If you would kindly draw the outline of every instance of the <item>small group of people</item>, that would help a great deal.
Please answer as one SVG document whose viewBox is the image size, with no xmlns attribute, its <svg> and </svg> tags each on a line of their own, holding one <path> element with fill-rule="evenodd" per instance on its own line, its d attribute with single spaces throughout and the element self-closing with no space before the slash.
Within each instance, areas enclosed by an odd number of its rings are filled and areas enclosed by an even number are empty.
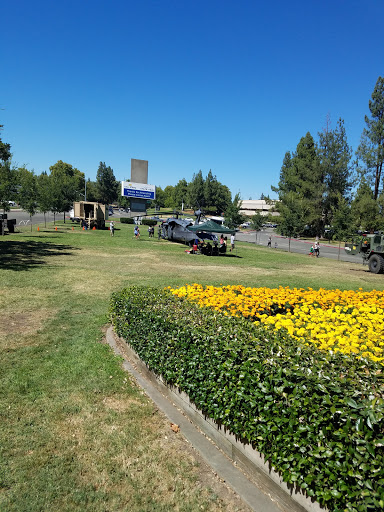
<svg viewBox="0 0 384 512">
<path fill-rule="evenodd" d="M 268 239 L 267 247 L 271 248 L 272 246 L 272 238 L 270 235 Z M 276 240 L 275 239 L 274 248 L 277 249 L 278 245 Z"/>
<path fill-rule="evenodd" d="M 315 243 L 315 244 L 311 246 L 310 252 L 309 254 L 310 256 L 314 256 L 319 257 L 320 249 L 320 245 L 317 239 Z"/>
<path fill-rule="evenodd" d="M 191 249 L 184 251 L 190 254 L 197 254 L 199 253 L 204 255 L 213 256 L 217 256 L 221 254 L 225 254 L 227 246 L 227 237 L 221 236 L 219 242 L 213 240 L 213 246 L 210 240 L 203 240 L 196 238 L 191 245 Z"/>
<path fill-rule="evenodd" d="M 149 226 L 148 229 L 148 234 L 149 238 L 154 237 L 154 226 Z"/>
</svg>

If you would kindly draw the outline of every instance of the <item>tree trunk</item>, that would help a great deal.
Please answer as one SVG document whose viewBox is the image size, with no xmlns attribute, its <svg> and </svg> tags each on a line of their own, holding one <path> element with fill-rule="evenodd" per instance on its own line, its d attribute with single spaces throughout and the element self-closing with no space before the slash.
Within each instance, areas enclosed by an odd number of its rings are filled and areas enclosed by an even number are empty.
<svg viewBox="0 0 384 512">
<path fill-rule="evenodd" d="M 289 237 L 289 252 L 291 252 L 290 249 L 291 237 Z"/>
<path fill-rule="evenodd" d="M 341 240 L 339 240 L 339 244 L 338 257 L 338 262 L 340 260 L 340 256 L 341 246 Z"/>
</svg>

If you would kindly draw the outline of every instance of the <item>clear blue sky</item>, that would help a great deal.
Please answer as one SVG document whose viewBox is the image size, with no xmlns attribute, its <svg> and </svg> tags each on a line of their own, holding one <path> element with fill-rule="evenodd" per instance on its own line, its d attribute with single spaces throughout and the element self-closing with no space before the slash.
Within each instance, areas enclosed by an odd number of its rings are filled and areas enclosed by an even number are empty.
<svg viewBox="0 0 384 512">
<path fill-rule="evenodd" d="M 130 178 L 130 158 L 149 160 L 149 182 L 159 186 L 174 185 L 182 178 L 190 179 L 201 169 L 205 177 L 210 168 L 220 181 L 244 199 L 270 193 L 271 184 L 276 185 L 285 151 L 294 151 L 300 139 L 308 130 L 317 139 L 329 112 L 334 128 L 339 117 L 344 118 L 349 144 L 356 150 L 364 124 L 364 115 L 369 114 L 368 103 L 378 77 L 384 75 L 383 0 L 262 1 L 222 0 L 123 0 L 11 0 L 2 3 L 0 41 L 2 70 L 0 86 L 0 123 L 5 125 L 0 137 L 11 144 L 15 165 L 25 165 L 39 174 L 59 160 L 67 161 L 94 181 L 100 160 L 112 167 L 118 180 Z"/>
</svg>

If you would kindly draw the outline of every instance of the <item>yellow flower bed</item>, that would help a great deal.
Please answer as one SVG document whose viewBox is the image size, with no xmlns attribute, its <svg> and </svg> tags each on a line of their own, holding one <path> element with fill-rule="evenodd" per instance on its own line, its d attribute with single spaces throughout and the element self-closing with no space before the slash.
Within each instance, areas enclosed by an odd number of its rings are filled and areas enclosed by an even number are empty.
<svg viewBox="0 0 384 512">
<path fill-rule="evenodd" d="M 202 307 L 209 307 L 228 315 L 240 316 L 269 325 L 276 329 L 284 328 L 295 338 L 306 344 L 313 343 L 321 350 L 339 351 L 345 354 L 357 354 L 363 357 L 368 357 L 375 361 L 384 362 L 384 291 L 364 292 L 360 289 L 355 291 L 301 289 L 285 287 L 273 288 L 253 288 L 241 286 L 224 286 L 218 287 L 193 284 L 174 289 L 168 287 L 172 294 L 196 302 Z"/>
</svg>

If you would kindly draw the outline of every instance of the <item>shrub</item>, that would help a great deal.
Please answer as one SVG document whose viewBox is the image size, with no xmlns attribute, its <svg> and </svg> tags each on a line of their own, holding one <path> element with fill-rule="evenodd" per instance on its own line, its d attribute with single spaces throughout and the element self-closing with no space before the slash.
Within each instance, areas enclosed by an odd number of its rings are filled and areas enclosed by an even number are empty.
<svg viewBox="0 0 384 512">
<path fill-rule="evenodd" d="M 121 223 L 134 224 L 134 218 L 129 218 L 124 217 L 120 218 L 120 220 Z"/>
<path fill-rule="evenodd" d="M 262 324 L 252 324 L 243 318 L 230 317 L 172 296 L 166 291 L 143 287 L 131 287 L 112 295 L 110 313 L 116 333 L 128 342 L 152 371 L 163 377 L 166 382 L 186 392 L 190 398 L 205 414 L 226 427 L 240 439 L 262 452 L 287 483 L 299 485 L 310 496 L 333 511 L 366 511 L 384 508 L 384 436 L 383 427 L 384 407 L 382 366 L 369 360 L 354 358 L 338 353 L 321 352 L 314 347 L 302 345 L 284 330 L 274 331 Z"/>
<path fill-rule="evenodd" d="M 157 223 L 157 221 L 153 219 L 143 219 L 142 222 L 143 225 L 151 226 L 155 226 Z"/>
</svg>

